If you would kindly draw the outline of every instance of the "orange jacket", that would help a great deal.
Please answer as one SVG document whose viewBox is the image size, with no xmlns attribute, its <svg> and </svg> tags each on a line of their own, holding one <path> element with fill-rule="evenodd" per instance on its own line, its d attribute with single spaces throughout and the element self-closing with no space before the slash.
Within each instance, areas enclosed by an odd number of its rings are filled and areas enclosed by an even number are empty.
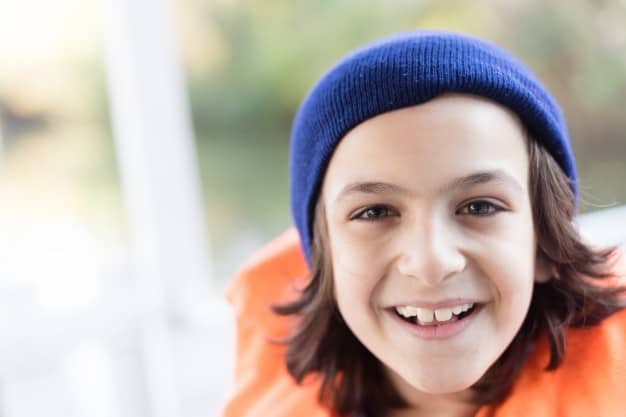
<svg viewBox="0 0 626 417">
<path fill-rule="evenodd" d="M 221 417 L 329 417 L 333 414 L 317 402 L 318 384 L 313 382 L 300 386 L 296 384 L 288 373 L 283 360 L 284 346 L 268 343 L 269 339 L 279 339 L 289 334 L 289 320 L 271 313 L 268 306 L 297 296 L 293 289 L 294 279 L 306 277 L 307 267 L 300 248 L 296 229 L 290 229 L 260 251 L 237 275 L 227 290 L 226 296 L 236 312 L 237 344 L 234 385 Z M 567 334 L 568 348 L 564 363 L 554 372 L 543 371 L 549 357 L 548 342 L 542 341 L 528 361 L 508 398 L 496 408 L 482 407 L 475 417 L 524 417 L 528 416 L 555 417 L 626 417 L 626 309 L 610 317 L 597 326 L 584 329 L 570 329 Z"/>
</svg>

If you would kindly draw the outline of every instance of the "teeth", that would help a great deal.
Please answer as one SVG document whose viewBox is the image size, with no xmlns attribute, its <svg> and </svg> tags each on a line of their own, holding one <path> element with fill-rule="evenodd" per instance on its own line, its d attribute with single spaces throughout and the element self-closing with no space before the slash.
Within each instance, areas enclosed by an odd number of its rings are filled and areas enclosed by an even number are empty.
<svg viewBox="0 0 626 417">
<path fill-rule="evenodd" d="M 459 315 L 462 313 L 467 311 L 473 307 L 473 304 L 469 303 L 449 308 L 444 308 L 433 310 L 435 311 L 425 308 L 421 308 L 410 306 L 402 306 L 396 307 L 396 310 L 402 317 L 409 318 L 417 316 L 419 322 L 425 323 L 429 323 L 435 320 L 439 322 L 447 321 L 451 319 L 453 315 Z"/>
<path fill-rule="evenodd" d="M 396 311 L 401 315 L 406 318 L 408 318 L 416 316 L 416 308 L 411 306 L 399 306 L 401 307 L 396 307 Z"/>
<path fill-rule="evenodd" d="M 398 306 L 400 307 L 396 307 L 396 309 L 397 313 L 406 318 L 410 317 L 410 316 L 407 312 L 407 307 L 403 306 Z"/>
<path fill-rule="evenodd" d="M 419 321 L 425 323 L 429 323 L 433 321 L 434 312 L 432 310 L 424 308 L 417 308 L 417 316 Z"/>
<path fill-rule="evenodd" d="M 406 310 L 407 314 L 408 314 L 412 317 L 416 316 L 418 313 L 418 308 L 410 306 L 406 306 Z"/>
<path fill-rule="evenodd" d="M 462 313 L 467 311 L 473 307 L 473 304 L 462 304 L 464 305 L 457 306 L 452 309 L 453 314 L 458 315 Z"/>
<path fill-rule="evenodd" d="M 435 318 L 439 321 L 447 321 L 451 319 L 452 317 L 452 310 L 448 308 L 441 308 L 443 309 L 439 309 L 435 310 Z"/>
<path fill-rule="evenodd" d="M 452 309 L 452 313 L 456 315 L 458 315 L 465 311 L 463 305 L 459 306 L 457 306 Z"/>
</svg>

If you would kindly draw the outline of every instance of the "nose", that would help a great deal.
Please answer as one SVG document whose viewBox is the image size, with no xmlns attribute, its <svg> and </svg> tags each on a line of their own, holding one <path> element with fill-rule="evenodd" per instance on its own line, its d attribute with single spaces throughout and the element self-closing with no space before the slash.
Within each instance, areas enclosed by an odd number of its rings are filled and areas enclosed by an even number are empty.
<svg viewBox="0 0 626 417">
<path fill-rule="evenodd" d="M 401 241 L 397 263 L 397 269 L 402 275 L 415 278 L 427 285 L 434 286 L 464 270 L 466 266 L 467 259 L 461 248 L 461 237 L 450 222 L 443 219 L 433 218 L 421 222 L 407 228 Z"/>
</svg>

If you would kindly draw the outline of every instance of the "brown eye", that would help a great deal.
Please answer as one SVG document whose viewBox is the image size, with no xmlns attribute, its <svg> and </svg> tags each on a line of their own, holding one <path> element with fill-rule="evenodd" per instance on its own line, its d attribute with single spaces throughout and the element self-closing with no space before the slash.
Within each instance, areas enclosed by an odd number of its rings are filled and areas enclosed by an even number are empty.
<svg viewBox="0 0 626 417">
<path fill-rule="evenodd" d="M 492 203 L 488 201 L 482 200 L 474 201 L 469 203 L 464 206 L 459 210 L 459 214 L 467 214 L 477 216 L 487 216 L 492 215 L 501 210 L 501 208 Z"/>
<path fill-rule="evenodd" d="M 389 217 L 394 214 L 389 207 L 381 205 L 376 206 L 372 206 L 365 209 L 356 214 L 352 219 L 359 220 L 373 221 L 383 219 Z"/>
</svg>

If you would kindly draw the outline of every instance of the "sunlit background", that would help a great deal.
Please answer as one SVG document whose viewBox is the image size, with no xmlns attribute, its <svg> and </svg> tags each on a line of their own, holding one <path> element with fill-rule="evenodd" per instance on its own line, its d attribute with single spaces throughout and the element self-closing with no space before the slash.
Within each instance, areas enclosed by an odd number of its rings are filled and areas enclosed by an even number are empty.
<svg viewBox="0 0 626 417">
<path fill-rule="evenodd" d="M 578 162 L 582 203 L 584 233 L 595 242 L 619 243 L 626 235 L 626 1 L 491 1 L 345 0 L 341 1 L 231 0 L 79 0 L 0 0 L 0 377 L 0 417 L 157 416 L 216 416 L 229 387 L 233 348 L 233 322 L 221 294 L 238 266 L 265 242 L 290 226 L 287 187 L 287 146 L 291 119 L 306 91 L 325 70 L 350 49 L 386 34 L 418 28 L 445 28 L 479 35 L 509 48 L 535 71 L 563 105 Z"/>
</svg>

